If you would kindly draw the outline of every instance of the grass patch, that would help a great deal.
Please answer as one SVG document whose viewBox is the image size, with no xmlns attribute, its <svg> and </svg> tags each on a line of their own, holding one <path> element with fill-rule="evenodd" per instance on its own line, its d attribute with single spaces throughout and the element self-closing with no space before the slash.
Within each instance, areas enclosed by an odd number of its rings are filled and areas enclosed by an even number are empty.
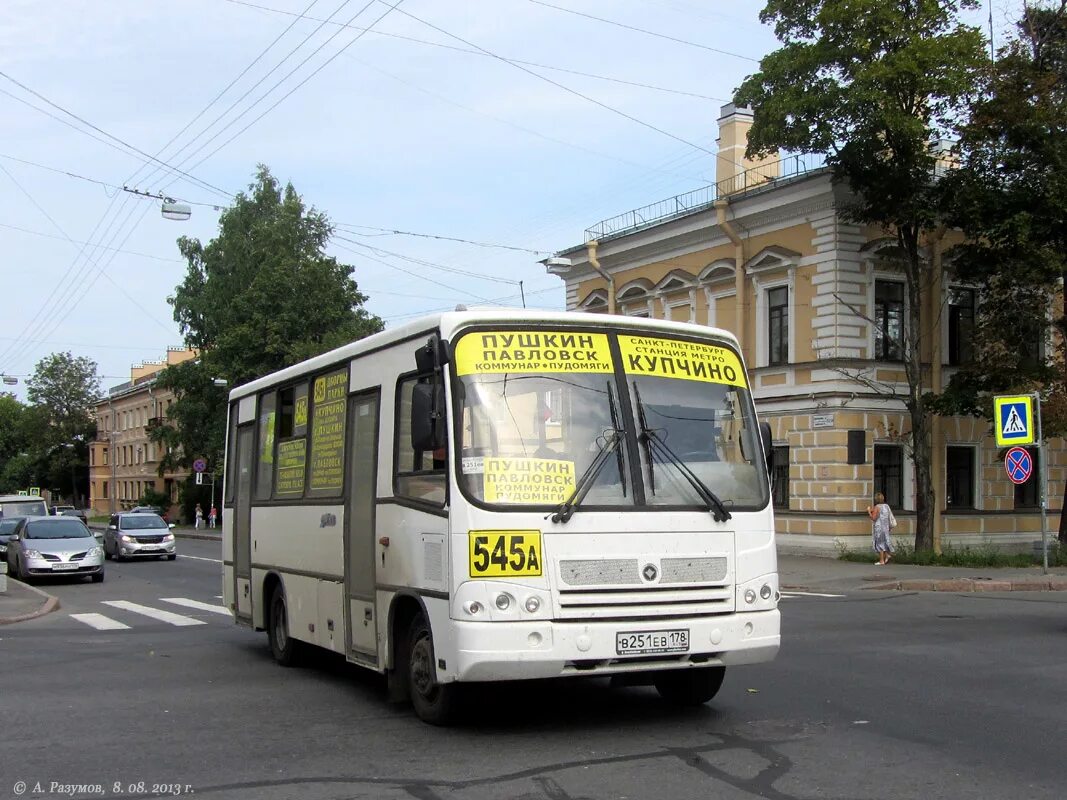
<svg viewBox="0 0 1067 800">
<path fill-rule="evenodd" d="M 901 540 L 895 540 L 892 563 L 926 566 L 947 566 L 981 568 L 1024 568 L 1042 565 L 1040 554 L 1003 552 L 991 543 L 974 546 L 970 545 L 959 547 L 947 543 L 939 556 L 931 551 L 917 552 L 912 544 Z M 842 546 L 839 550 L 839 559 L 850 562 L 871 563 L 878 558 L 876 553 L 868 549 L 858 551 Z M 1049 550 L 1049 566 L 1067 567 L 1067 550 L 1057 542 L 1051 542 Z"/>
</svg>

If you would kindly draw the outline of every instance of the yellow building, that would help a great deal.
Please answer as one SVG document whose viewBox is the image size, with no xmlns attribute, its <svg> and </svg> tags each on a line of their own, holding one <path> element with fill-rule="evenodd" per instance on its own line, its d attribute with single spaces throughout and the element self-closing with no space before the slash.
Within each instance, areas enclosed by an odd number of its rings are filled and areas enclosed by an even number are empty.
<svg viewBox="0 0 1067 800">
<path fill-rule="evenodd" d="M 661 318 L 726 328 L 741 339 L 759 412 L 772 425 L 776 455 L 775 503 L 781 547 L 790 551 L 832 552 L 839 542 L 855 549 L 870 546 L 870 521 L 864 512 L 876 491 L 884 492 L 899 521 L 893 537 L 914 541 L 914 471 L 907 451 L 910 419 L 903 402 L 907 387 L 899 346 L 909 314 L 903 275 L 883 254 L 895 241 L 880 230 L 848 223 L 841 213 L 848 189 L 832 182 L 829 170 L 810 157 L 754 162 L 743 157 L 752 112 L 727 104 L 720 114 L 716 184 L 601 221 L 586 231 L 586 241 L 544 261 L 549 271 L 565 280 L 567 309 L 605 312 Z M 1027 548 L 1041 536 L 1037 479 L 1017 487 L 1008 480 L 988 422 L 975 417 L 935 419 L 933 458 L 936 491 L 935 530 L 944 542 Z M 928 331 L 922 356 L 928 389 L 939 392 L 969 354 L 977 296 L 975 289 L 958 283 L 942 260 L 948 241 L 927 241 L 927 256 L 942 279 L 939 291 L 931 293 L 925 316 L 938 329 Z M 1058 512 L 1067 465 L 1062 439 L 1049 442 L 1050 512 Z M 1057 526 L 1058 513 L 1050 513 L 1050 526 Z"/>
<path fill-rule="evenodd" d="M 149 432 L 165 422 L 168 409 L 175 399 L 169 390 L 156 388 L 158 373 L 165 368 L 195 358 L 197 351 L 181 347 L 170 347 L 164 360 L 146 362 L 132 366 L 130 381 L 111 388 L 105 397 L 96 404 L 93 411 L 97 426 L 97 436 L 90 449 L 90 507 L 95 514 L 115 513 L 133 508 L 148 488 L 171 497 L 171 519 L 178 503 L 178 487 L 189 475 L 189 471 L 158 473 L 162 447 L 149 439 Z"/>
</svg>

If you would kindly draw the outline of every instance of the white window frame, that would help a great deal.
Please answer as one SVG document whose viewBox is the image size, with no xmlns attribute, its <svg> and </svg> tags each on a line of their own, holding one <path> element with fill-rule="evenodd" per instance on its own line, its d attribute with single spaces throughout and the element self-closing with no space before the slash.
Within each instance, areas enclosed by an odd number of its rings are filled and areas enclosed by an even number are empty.
<svg viewBox="0 0 1067 800">
<path fill-rule="evenodd" d="M 894 364 L 899 362 L 883 361 L 876 356 L 875 347 L 875 322 L 876 318 L 875 297 L 875 286 L 877 281 L 897 283 L 903 287 L 903 322 L 902 362 L 907 356 L 910 341 L 909 334 L 910 304 L 906 278 L 898 272 L 891 272 L 872 268 L 867 294 L 867 310 L 868 320 L 858 320 L 866 325 L 867 333 L 867 350 L 869 358 L 872 362 L 887 364 Z"/>
<path fill-rule="evenodd" d="M 788 291 L 787 311 L 788 315 L 787 333 L 788 339 L 787 354 L 787 363 L 772 366 L 784 369 L 796 363 L 796 315 L 795 288 L 795 269 L 790 267 L 788 277 L 780 279 L 768 280 L 753 279 L 756 296 L 756 310 L 757 328 L 756 333 L 757 365 L 761 367 L 770 367 L 769 356 L 769 304 L 767 295 L 770 290 L 786 287 Z"/>
</svg>

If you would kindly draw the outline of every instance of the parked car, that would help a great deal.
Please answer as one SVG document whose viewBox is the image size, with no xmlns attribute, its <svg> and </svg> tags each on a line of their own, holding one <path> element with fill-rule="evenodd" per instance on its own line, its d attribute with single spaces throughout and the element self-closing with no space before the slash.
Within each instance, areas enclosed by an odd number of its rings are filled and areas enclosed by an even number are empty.
<svg viewBox="0 0 1067 800">
<path fill-rule="evenodd" d="M 24 517 L 13 516 L 0 518 L 0 560 L 6 561 L 7 542 L 14 534 L 17 524 L 22 521 Z"/>
<path fill-rule="evenodd" d="M 8 541 L 6 555 L 9 571 L 23 582 L 35 577 L 63 575 L 90 576 L 94 584 L 104 581 L 103 550 L 87 527 L 80 520 L 67 517 L 55 517 L 43 516 L 22 518 L 17 524 L 13 534 Z"/>
<path fill-rule="evenodd" d="M 144 512 L 129 512 L 112 515 L 105 533 L 103 545 L 105 557 L 120 561 L 128 557 L 164 557 L 172 561 L 176 558 L 175 538 L 170 529 L 174 525 L 170 525 L 157 514 Z"/>
<path fill-rule="evenodd" d="M 70 510 L 74 510 L 75 507 L 72 505 L 53 505 L 49 510 L 49 514 L 56 516 L 62 515 L 65 511 Z"/>
<path fill-rule="evenodd" d="M 43 498 L 39 496 L 15 495 L 0 495 L 0 517 L 13 516 L 47 516 L 48 508 Z"/>
<path fill-rule="evenodd" d="M 156 514 L 162 516 L 162 510 L 156 507 L 148 506 L 138 506 L 131 509 L 128 513 L 147 513 Z"/>
<path fill-rule="evenodd" d="M 79 519 L 84 523 L 88 524 L 88 516 L 86 510 L 72 507 L 66 507 L 57 515 L 75 517 Z"/>
</svg>

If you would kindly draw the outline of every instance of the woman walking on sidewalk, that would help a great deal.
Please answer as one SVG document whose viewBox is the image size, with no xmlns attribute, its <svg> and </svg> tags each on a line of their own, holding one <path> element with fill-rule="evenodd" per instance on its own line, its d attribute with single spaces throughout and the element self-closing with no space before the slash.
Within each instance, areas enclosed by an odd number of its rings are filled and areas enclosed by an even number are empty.
<svg viewBox="0 0 1067 800">
<path fill-rule="evenodd" d="M 890 531 L 896 525 L 896 521 L 889 506 L 885 501 L 884 493 L 878 492 L 875 496 L 875 505 L 867 507 L 867 512 L 872 521 L 872 528 L 873 548 L 879 557 L 879 561 L 874 562 L 878 565 L 886 565 L 892 556 L 892 544 L 890 538 Z"/>
<path fill-rule="evenodd" d="M 195 507 L 194 516 L 194 529 L 198 530 L 200 526 L 203 521 L 203 511 L 201 506 L 198 502 Z"/>
</svg>

